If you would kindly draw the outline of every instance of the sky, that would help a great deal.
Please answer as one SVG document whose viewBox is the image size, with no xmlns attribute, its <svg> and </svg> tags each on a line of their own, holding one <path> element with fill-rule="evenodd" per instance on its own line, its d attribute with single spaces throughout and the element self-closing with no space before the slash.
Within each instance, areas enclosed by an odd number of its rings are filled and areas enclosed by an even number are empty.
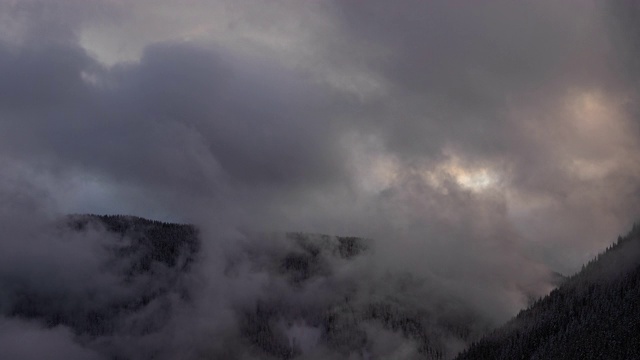
<svg viewBox="0 0 640 360">
<path fill-rule="evenodd" d="M 245 229 L 296 231 L 362 236 L 379 240 L 381 261 L 430 271 L 456 277 L 506 277 L 509 272 L 527 272 L 542 268 L 569 274 L 624 233 L 640 215 L 640 77 L 640 8 L 635 1 L 394 1 L 247 1 L 0 0 L 0 191 L 4 216 L 10 216 L 15 202 L 52 214 L 81 213 L 130 214 L 167 221 L 192 222 L 226 234 Z"/>
</svg>

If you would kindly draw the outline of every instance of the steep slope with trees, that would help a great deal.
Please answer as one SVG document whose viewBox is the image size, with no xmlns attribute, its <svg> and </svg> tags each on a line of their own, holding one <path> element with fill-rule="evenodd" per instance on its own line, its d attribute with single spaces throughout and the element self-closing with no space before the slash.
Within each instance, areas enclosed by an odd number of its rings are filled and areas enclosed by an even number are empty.
<svg viewBox="0 0 640 360">
<path fill-rule="evenodd" d="M 637 223 L 626 236 L 618 238 L 616 243 L 583 267 L 581 271 L 567 280 L 564 284 L 519 314 L 507 324 L 473 345 L 457 357 L 458 360 L 477 359 L 640 359 L 640 227 Z"/>
</svg>

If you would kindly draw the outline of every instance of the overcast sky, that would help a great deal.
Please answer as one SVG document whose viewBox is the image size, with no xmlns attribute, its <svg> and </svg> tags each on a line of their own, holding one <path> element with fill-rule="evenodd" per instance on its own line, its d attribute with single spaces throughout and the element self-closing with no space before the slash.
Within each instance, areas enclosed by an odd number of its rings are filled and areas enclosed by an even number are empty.
<svg viewBox="0 0 640 360">
<path fill-rule="evenodd" d="M 417 266 L 426 259 L 450 272 L 453 264 L 470 264 L 466 270 L 508 271 L 544 265 L 567 274 L 615 240 L 640 216 L 640 64 L 640 5 L 634 1 L 396 1 L 118 0 L 0 0 L 0 193 L 2 200 L 36 196 L 36 205 L 58 213 L 124 213 L 164 220 L 224 225 L 233 229 L 293 230 L 372 237 L 381 241 L 384 255 Z M 5 216 L 12 211 L 3 200 Z"/>
</svg>

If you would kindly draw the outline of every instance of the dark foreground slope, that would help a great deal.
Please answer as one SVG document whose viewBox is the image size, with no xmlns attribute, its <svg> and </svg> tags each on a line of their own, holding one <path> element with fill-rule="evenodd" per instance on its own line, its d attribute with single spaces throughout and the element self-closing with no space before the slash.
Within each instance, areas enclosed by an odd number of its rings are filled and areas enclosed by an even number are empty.
<svg viewBox="0 0 640 360">
<path fill-rule="evenodd" d="M 629 234 L 618 239 L 617 243 L 584 267 L 582 271 L 572 277 L 561 286 L 520 314 L 504 326 L 472 346 L 458 357 L 457 360 L 475 359 L 640 359 L 640 226 L 635 225 Z"/>
</svg>

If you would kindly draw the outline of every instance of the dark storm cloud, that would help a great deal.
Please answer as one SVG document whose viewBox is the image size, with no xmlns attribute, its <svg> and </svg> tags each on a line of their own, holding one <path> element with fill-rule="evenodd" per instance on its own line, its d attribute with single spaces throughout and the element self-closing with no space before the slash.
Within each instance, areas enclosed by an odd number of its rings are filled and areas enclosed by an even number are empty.
<svg viewBox="0 0 640 360">
<path fill-rule="evenodd" d="M 489 4 L 442 1 L 429 2 L 411 1 L 393 2 L 375 1 L 364 4 L 346 1 L 337 3 L 348 35 L 360 42 L 368 41 L 388 49 L 388 55 L 369 59 L 375 70 L 383 73 L 391 92 L 381 116 L 366 119 L 377 125 L 391 148 L 406 154 L 437 154 L 446 145 L 452 143 L 468 152 L 500 157 L 517 145 L 510 141 L 516 131 L 508 113 L 510 107 L 525 103 L 544 103 L 546 99 L 560 96 L 563 88 L 597 82 L 602 68 L 598 67 L 603 49 L 598 21 L 591 3 L 523 2 L 495 1 Z"/>
<path fill-rule="evenodd" d="M 611 35 L 616 52 L 620 55 L 617 62 L 613 64 L 620 73 L 621 81 L 628 81 L 630 86 L 637 86 L 637 80 L 640 76 L 640 67 L 637 60 L 640 49 L 639 41 L 640 37 L 640 26 L 637 19 L 640 18 L 640 7 L 637 2 L 631 1 L 623 0 L 612 2 L 608 4 L 610 15 L 608 18 L 611 31 Z"/>
<path fill-rule="evenodd" d="M 73 169 L 93 172 L 112 181 L 145 188 L 156 187 L 161 191 L 184 193 L 191 196 L 210 196 L 229 189 L 224 187 L 292 189 L 326 182 L 341 176 L 340 149 L 326 110 L 330 95 L 322 92 L 274 64 L 240 60 L 188 45 L 158 44 L 147 49 L 139 63 L 120 65 L 106 70 L 78 47 L 53 45 L 35 48 L 3 48 L 0 61 L 3 97 L 2 102 L 2 145 L 5 155 L 14 156 L 28 162 L 43 161 L 53 170 L 66 171 Z"/>
</svg>

